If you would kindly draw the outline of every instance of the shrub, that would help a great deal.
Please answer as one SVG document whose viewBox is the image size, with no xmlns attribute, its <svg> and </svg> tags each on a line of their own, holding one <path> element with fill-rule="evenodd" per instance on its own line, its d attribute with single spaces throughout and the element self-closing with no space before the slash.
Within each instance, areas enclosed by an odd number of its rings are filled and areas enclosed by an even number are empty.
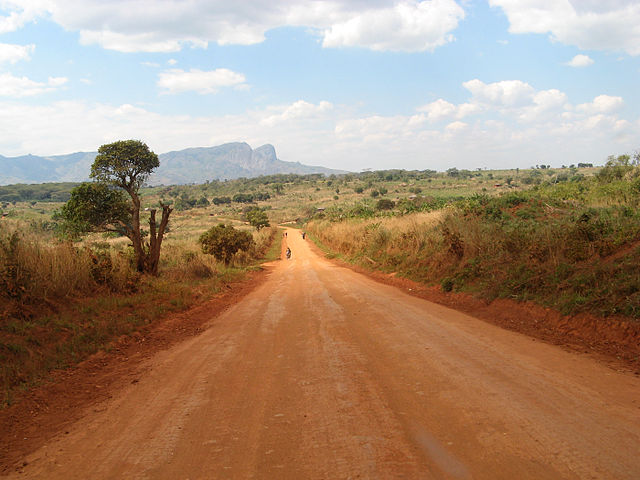
<svg viewBox="0 0 640 480">
<path fill-rule="evenodd" d="M 199 239 L 203 253 L 212 255 L 217 259 L 228 265 L 231 261 L 234 255 L 240 250 L 247 251 L 254 245 L 253 237 L 247 232 L 236 230 L 230 225 L 221 224 L 213 227 L 201 235 Z"/>
<path fill-rule="evenodd" d="M 395 207 L 395 203 L 391 200 L 387 199 L 380 199 L 376 204 L 376 209 L 379 210 L 391 210 Z"/>
</svg>

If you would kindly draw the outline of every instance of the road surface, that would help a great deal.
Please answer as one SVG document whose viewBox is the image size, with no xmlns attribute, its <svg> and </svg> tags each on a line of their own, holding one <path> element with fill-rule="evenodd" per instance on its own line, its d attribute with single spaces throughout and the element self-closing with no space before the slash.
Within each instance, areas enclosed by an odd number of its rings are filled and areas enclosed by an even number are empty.
<svg viewBox="0 0 640 480">
<path fill-rule="evenodd" d="M 276 263 L 268 280 L 232 308 L 210 322 L 205 332 L 151 358 L 144 376 L 103 403 L 92 407 L 82 419 L 27 458 L 23 473 L 13 473 L 14 478 L 79 479 L 438 479 L 640 479 L 640 379 L 630 374 L 616 372 L 588 358 L 498 328 L 458 312 L 409 295 L 318 257 L 296 230 L 289 230 L 286 239 L 294 255 Z"/>
</svg>

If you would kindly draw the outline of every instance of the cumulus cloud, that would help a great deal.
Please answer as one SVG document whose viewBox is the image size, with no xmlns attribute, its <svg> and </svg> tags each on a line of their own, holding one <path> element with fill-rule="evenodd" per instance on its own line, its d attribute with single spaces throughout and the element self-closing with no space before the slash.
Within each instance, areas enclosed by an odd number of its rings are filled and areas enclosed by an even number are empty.
<svg viewBox="0 0 640 480">
<path fill-rule="evenodd" d="M 64 77 L 50 77 L 46 83 L 34 81 L 26 77 L 16 77 L 9 73 L 0 73 L 0 96 L 9 97 L 25 97 L 34 96 L 53 91 L 65 84 L 69 80 Z"/>
<path fill-rule="evenodd" d="M 476 103 L 466 103 L 458 105 L 455 105 L 443 99 L 439 99 L 424 106 L 418 107 L 417 111 L 427 113 L 427 121 L 434 122 L 441 120 L 454 118 L 460 119 L 473 114 L 481 110 L 481 106 Z"/>
<path fill-rule="evenodd" d="M 220 88 L 227 87 L 238 87 L 245 84 L 245 75 L 223 68 L 210 71 L 204 71 L 197 69 L 193 69 L 186 71 L 179 69 L 171 69 L 160 73 L 157 84 L 163 91 L 163 93 L 174 94 L 189 91 L 194 91 L 201 94 L 214 94 L 218 92 Z"/>
<path fill-rule="evenodd" d="M 366 11 L 343 22 L 334 24 L 324 32 L 323 47 L 349 47 L 353 46 L 369 48 L 382 51 L 432 51 L 437 47 L 453 40 L 453 36 L 449 33 L 457 28 L 459 21 L 464 18 L 464 11 L 454 0 L 433 0 L 422 2 L 407 2 L 399 3 L 390 8 Z"/>
<path fill-rule="evenodd" d="M 46 13 L 46 6 L 47 0 L 31 0 L 27 1 L 19 0 L 4 0 L 0 3 L 0 7 L 3 7 L 3 12 L 7 15 L 0 15 L 0 34 L 12 32 L 17 30 L 22 27 L 27 23 Z"/>
<path fill-rule="evenodd" d="M 581 104 L 577 106 L 577 110 L 589 114 L 603 114 L 612 113 L 620 109 L 624 103 L 622 97 L 605 95 L 599 95 L 592 102 Z"/>
<path fill-rule="evenodd" d="M 0 64 L 5 63 L 15 63 L 19 61 L 25 60 L 29 60 L 31 55 L 35 49 L 35 45 L 32 44 L 28 45 L 20 45 L 0 43 Z"/>
<path fill-rule="evenodd" d="M 265 40 L 265 31 L 284 26 L 307 27 L 321 36 L 325 47 L 355 46 L 377 50 L 410 51 L 422 51 L 431 50 L 452 40 L 452 32 L 464 16 L 464 11 L 455 0 L 372 0 L 329 0 L 314 2 L 303 0 L 258 0 L 251 2 L 213 2 L 205 0 L 150 2 L 146 0 L 86 0 L 80 1 L 58 0 L 32 0 L 33 7 L 20 7 L 18 0 L 11 0 L 13 7 L 10 16 L 5 18 L 8 29 L 16 29 L 38 14 L 45 15 L 68 30 L 79 32 L 82 44 L 99 44 L 105 48 L 125 52 L 174 52 L 186 47 L 206 47 L 208 43 L 247 45 L 259 43 Z"/>
<path fill-rule="evenodd" d="M 317 118 L 324 113 L 332 109 L 333 105 L 329 102 L 325 101 L 321 101 L 316 105 L 302 100 L 298 100 L 292 104 L 282 107 L 270 107 L 270 110 L 279 112 L 267 116 L 261 120 L 261 124 L 269 126 L 273 126 L 294 119 L 298 120 L 302 119 Z"/>
<path fill-rule="evenodd" d="M 635 0 L 611 0 L 607 1 L 589 0 L 489 0 L 490 5 L 502 8 L 510 23 L 509 31 L 516 34 L 527 33 L 549 33 L 554 41 L 577 46 L 583 49 L 624 51 L 633 56 L 640 55 L 640 4 Z"/>
<path fill-rule="evenodd" d="M 472 93 L 474 103 L 489 105 L 499 107 L 515 107 L 524 105 L 530 102 L 535 92 L 533 88 L 528 84 L 519 80 L 509 80 L 486 84 L 478 79 L 474 79 L 463 83 L 463 86 Z"/>
<path fill-rule="evenodd" d="M 581 54 L 577 54 L 579 55 L 574 56 L 570 61 L 565 64 L 572 67 L 578 67 L 576 68 L 591 66 L 595 61 L 588 56 Z"/>
<path fill-rule="evenodd" d="M 541 162 L 559 165 L 571 158 L 598 163 L 612 153 L 634 150 L 640 142 L 640 120 L 621 118 L 622 98 L 601 95 L 584 104 L 572 105 L 566 95 L 558 90 L 536 90 L 533 86 L 528 103 L 506 109 L 501 102 L 485 103 L 478 109 L 472 92 L 464 103 L 436 102 L 447 115 L 440 117 L 442 124 L 429 120 L 429 110 L 403 115 L 358 115 L 351 107 L 321 102 L 313 103 L 302 99 L 287 105 L 270 106 L 233 115 L 205 116 L 160 114 L 149 108 L 131 104 L 109 105 L 74 101 L 37 105 L 12 99 L 0 99 L 0 152 L 6 156 L 30 152 L 43 155 L 94 150 L 101 144 L 124 138 L 141 138 L 158 153 L 194 146 L 217 145 L 231 141 L 245 141 L 255 146 L 272 142 L 282 159 L 345 169 L 382 168 L 390 167 L 445 170 L 453 166 L 473 169 L 478 167 L 501 168 L 525 167 Z M 462 120 L 457 117 L 465 104 L 476 109 Z"/>
</svg>

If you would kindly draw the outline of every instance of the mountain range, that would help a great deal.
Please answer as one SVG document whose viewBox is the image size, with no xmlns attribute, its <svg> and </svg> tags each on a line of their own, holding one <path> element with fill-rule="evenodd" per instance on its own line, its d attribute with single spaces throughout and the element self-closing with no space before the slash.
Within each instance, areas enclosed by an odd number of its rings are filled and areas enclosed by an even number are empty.
<svg viewBox="0 0 640 480">
<path fill-rule="evenodd" d="M 327 175 L 345 173 L 344 171 L 330 169 L 325 167 L 304 165 L 298 162 L 290 162 L 278 160 L 274 146 L 267 144 L 253 150 L 247 143 L 236 142 L 212 147 L 191 148 L 159 154 L 160 167 L 150 176 L 149 184 L 156 185 L 163 184 L 167 185 L 174 184 L 203 183 L 207 180 L 221 180 L 284 173 L 308 174 L 319 173 Z M 72 154 L 52 156 L 38 156 L 30 155 L 15 157 L 5 157 L 0 154 L 0 185 L 22 183 L 77 182 L 88 180 L 91 166 L 98 152 L 78 152 Z"/>
</svg>

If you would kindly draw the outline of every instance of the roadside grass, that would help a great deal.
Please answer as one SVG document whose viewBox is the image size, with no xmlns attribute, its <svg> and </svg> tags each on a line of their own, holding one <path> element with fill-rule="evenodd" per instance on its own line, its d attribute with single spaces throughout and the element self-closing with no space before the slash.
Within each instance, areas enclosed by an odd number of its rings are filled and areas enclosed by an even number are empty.
<svg viewBox="0 0 640 480">
<path fill-rule="evenodd" d="M 476 194 L 451 202 L 444 208 L 427 213 L 407 214 L 367 213 L 365 218 L 328 216 L 310 221 L 306 227 L 312 238 L 319 240 L 324 247 L 361 266 L 391 272 L 431 285 L 440 285 L 444 291 L 466 291 L 490 301 L 498 297 L 533 301 L 568 314 L 588 312 L 603 316 L 620 315 L 640 319 L 640 214 L 638 208 L 640 196 L 640 170 L 636 168 L 628 177 L 612 183 L 593 178 L 546 186 L 525 191 L 514 191 L 495 196 Z"/>
<path fill-rule="evenodd" d="M 277 250 L 277 228 L 265 228 L 253 234 L 256 247 L 249 252 L 238 252 L 230 265 L 226 266 L 201 252 L 197 239 L 200 233 L 221 220 L 203 213 L 199 216 L 176 214 L 173 229 L 163 245 L 159 277 L 143 276 L 134 271 L 131 252 L 126 239 L 93 235 L 76 244 L 57 240 L 53 234 L 35 230 L 29 222 L 5 218 L 0 226 L 0 360 L 0 406 L 7 406 L 14 402 L 21 392 L 44 380 L 51 370 L 67 367 L 108 346 L 113 340 L 141 329 L 173 312 L 183 311 L 209 299 L 229 283 L 240 280 L 247 270 L 257 268 L 265 256 L 272 258 Z"/>
</svg>

